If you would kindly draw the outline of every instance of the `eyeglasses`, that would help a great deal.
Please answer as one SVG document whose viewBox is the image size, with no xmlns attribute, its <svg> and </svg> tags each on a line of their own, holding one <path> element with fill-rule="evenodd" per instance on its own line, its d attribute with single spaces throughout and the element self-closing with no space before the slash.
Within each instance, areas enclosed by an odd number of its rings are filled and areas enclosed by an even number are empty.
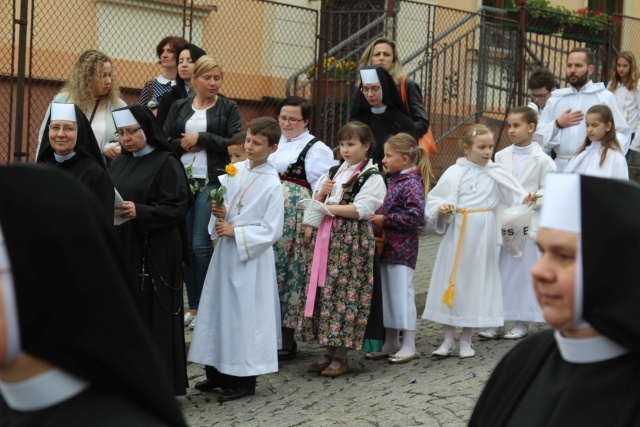
<svg viewBox="0 0 640 427">
<path fill-rule="evenodd" d="M 364 87 L 360 89 L 362 93 L 370 93 L 368 92 L 376 93 L 380 91 L 381 90 L 381 86 L 377 86 L 369 88 L 364 88 Z"/>
<path fill-rule="evenodd" d="M 535 100 L 536 99 L 541 100 L 547 97 L 551 92 L 549 91 L 543 94 L 529 94 L 530 97 Z"/>
<path fill-rule="evenodd" d="M 76 127 L 66 126 L 63 127 L 59 125 L 52 125 L 54 126 L 50 126 L 50 131 L 54 132 L 55 133 L 59 133 L 61 129 L 65 134 L 71 133 L 76 131 Z"/>
<path fill-rule="evenodd" d="M 282 116 L 282 115 L 277 117 L 283 123 L 288 121 L 289 123 L 294 124 L 304 120 L 303 118 L 297 118 Z"/>
<path fill-rule="evenodd" d="M 142 127 L 138 127 L 138 128 L 132 130 L 120 129 L 122 130 L 118 130 L 113 134 L 119 137 L 124 137 L 125 135 L 132 136 L 136 134 L 141 128 Z"/>
</svg>

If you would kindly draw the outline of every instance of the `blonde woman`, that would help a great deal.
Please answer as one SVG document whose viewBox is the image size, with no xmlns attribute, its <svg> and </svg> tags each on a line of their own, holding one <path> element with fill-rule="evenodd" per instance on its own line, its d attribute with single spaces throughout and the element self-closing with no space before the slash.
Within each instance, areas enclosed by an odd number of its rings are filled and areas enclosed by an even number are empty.
<svg viewBox="0 0 640 427">
<path fill-rule="evenodd" d="M 69 78 L 60 92 L 53 99 L 53 103 L 74 103 L 80 108 L 89 120 L 101 153 L 108 159 L 112 159 L 120 154 L 120 145 L 115 134 L 116 130 L 111 114 L 112 111 L 127 105 L 120 97 L 120 91 L 116 77 L 113 70 L 112 61 L 107 55 L 96 50 L 90 50 L 82 53 L 78 59 Z M 49 119 L 51 104 L 48 109 L 40 129 L 36 156 L 37 158 L 45 132 Z"/>
<path fill-rule="evenodd" d="M 235 134 L 241 131 L 241 119 L 237 104 L 219 93 L 223 80 L 222 65 L 211 56 L 203 55 L 195 62 L 191 84 L 195 91 L 194 95 L 178 100 L 172 104 L 163 128 L 169 137 L 169 142 L 186 169 L 190 171 L 190 183 L 194 193 L 195 202 L 187 214 L 187 227 L 190 264 L 185 266 L 185 271 L 189 308 L 184 319 L 185 325 L 194 328 L 201 291 L 213 251 L 207 225 L 211 215 L 211 207 L 206 194 L 220 186 L 218 175 L 230 161 L 227 148 L 228 141 Z"/>
</svg>

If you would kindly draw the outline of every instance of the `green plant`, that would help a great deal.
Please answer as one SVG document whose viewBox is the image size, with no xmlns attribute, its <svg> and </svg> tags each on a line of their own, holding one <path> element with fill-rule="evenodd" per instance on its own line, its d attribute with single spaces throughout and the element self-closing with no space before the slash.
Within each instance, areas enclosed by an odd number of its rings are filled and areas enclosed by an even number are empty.
<svg viewBox="0 0 640 427">
<path fill-rule="evenodd" d="M 581 8 L 574 12 L 572 18 L 567 22 L 570 24 L 577 24 L 583 27 L 591 28 L 599 31 L 603 30 L 607 24 L 609 20 L 609 15 L 601 10 L 593 10 L 586 8 Z"/>
</svg>

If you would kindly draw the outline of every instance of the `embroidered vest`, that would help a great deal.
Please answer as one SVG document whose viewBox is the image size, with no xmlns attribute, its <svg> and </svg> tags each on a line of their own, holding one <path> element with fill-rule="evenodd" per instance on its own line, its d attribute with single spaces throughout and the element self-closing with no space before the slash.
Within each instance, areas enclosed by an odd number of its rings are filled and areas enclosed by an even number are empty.
<svg viewBox="0 0 640 427">
<path fill-rule="evenodd" d="M 314 138 L 310 140 L 300 153 L 295 163 L 290 163 L 286 170 L 282 175 L 286 177 L 298 180 L 307 181 L 305 166 L 305 161 L 307 153 L 314 144 L 320 140 L 318 138 Z"/>
<path fill-rule="evenodd" d="M 355 198 L 368 178 L 374 175 L 382 175 L 380 171 L 375 167 L 366 170 L 359 175 L 355 180 L 351 187 L 345 190 L 342 197 L 340 204 L 346 205 L 347 204 L 352 204 Z M 340 165 L 332 167 L 329 171 L 329 179 L 333 179 L 339 169 Z M 386 186 L 386 179 L 385 184 Z"/>
</svg>

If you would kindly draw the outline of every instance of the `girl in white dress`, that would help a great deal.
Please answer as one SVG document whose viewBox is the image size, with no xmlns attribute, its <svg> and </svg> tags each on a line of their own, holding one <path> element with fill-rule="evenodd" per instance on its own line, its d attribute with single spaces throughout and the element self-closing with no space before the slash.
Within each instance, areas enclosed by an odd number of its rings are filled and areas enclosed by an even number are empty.
<svg viewBox="0 0 640 427">
<path fill-rule="evenodd" d="M 425 231 L 443 235 L 436 258 L 423 318 L 444 324 L 444 340 L 441 346 L 431 354 L 435 357 L 449 357 L 454 351 L 454 333 L 456 325 L 463 328 L 460 340 L 460 358 L 475 356 L 471 340 L 473 327 L 490 327 L 503 325 L 503 302 L 496 247 L 500 241 L 499 219 L 504 208 L 522 203 L 534 204 L 535 197 L 527 193 L 513 176 L 491 161 L 494 147 L 493 134 L 485 125 L 471 125 L 464 133 L 461 139 L 461 146 L 467 158 L 461 158 L 444 173 L 438 183 L 428 194 L 425 212 Z"/>
<path fill-rule="evenodd" d="M 585 121 L 587 129 L 587 136 L 584 143 L 567 165 L 564 173 L 577 173 L 583 175 L 587 175 L 628 180 L 628 166 L 618 141 L 612 111 L 607 105 L 594 105 L 587 112 Z"/>
<path fill-rule="evenodd" d="M 631 140 L 632 148 L 635 152 L 640 151 L 640 140 L 633 144 L 634 138 L 640 128 L 640 89 L 638 85 L 640 74 L 635 56 L 631 51 L 623 51 L 617 56 L 611 71 L 612 78 L 608 85 L 608 89 L 615 94 L 618 106 L 621 113 L 631 128 Z M 627 152 L 627 159 L 634 154 L 631 152 Z"/>
<path fill-rule="evenodd" d="M 522 257 L 514 257 L 507 251 L 501 249 L 499 257 L 499 269 L 501 277 L 505 320 L 517 321 L 512 329 L 504 335 L 506 339 L 520 339 L 529 333 L 529 322 L 544 322 L 542 312 L 535 296 L 531 281 L 530 271 L 539 256 L 534 240 L 540 211 L 544 197 L 537 200 Z M 546 174 L 555 172 L 556 168 L 555 163 L 532 138 L 537 125 L 537 113 L 529 107 L 521 106 L 511 110 L 507 118 L 509 139 L 513 144 L 495 154 L 495 162 L 518 180 L 526 191 L 539 195 L 543 195 Z M 505 328 L 497 327 L 482 331 L 478 335 L 484 338 L 501 338 Z"/>
</svg>

